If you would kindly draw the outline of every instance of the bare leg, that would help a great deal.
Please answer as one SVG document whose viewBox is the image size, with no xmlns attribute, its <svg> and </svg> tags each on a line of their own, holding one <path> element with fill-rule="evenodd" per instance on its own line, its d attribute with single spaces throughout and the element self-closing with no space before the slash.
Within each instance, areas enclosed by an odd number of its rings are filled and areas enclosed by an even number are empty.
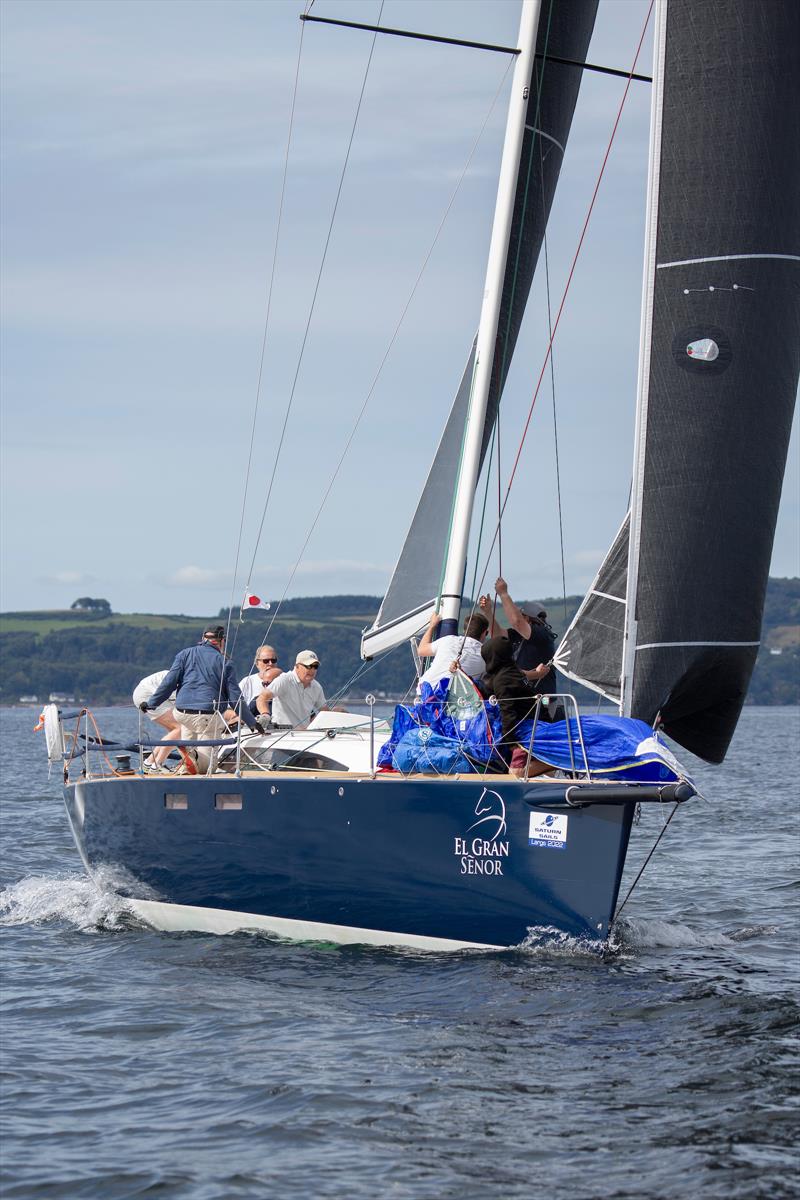
<svg viewBox="0 0 800 1200">
<path fill-rule="evenodd" d="M 174 709 L 155 718 L 155 722 L 168 731 L 161 741 L 179 740 L 181 733 L 180 726 L 175 719 Z M 157 749 L 153 752 L 152 759 L 154 765 L 160 766 L 168 759 L 173 747 L 165 746 Z"/>
</svg>

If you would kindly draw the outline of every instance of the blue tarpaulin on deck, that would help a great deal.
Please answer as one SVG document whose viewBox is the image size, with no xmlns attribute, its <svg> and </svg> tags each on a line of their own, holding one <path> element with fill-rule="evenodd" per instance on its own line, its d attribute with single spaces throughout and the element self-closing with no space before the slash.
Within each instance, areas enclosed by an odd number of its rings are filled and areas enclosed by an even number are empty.
<svg viewBox="0 0 800 1200">
<path fill-rule="evenodd" d="M 434 690 L 423 684 L 423 697 L 416 705 L 396 707 L 391 738 L 379 751 L 378 765 L 384 769 L 449 774 L 476 770 L 489 763 L 501 739 L 500 715 L 497 706 L 482 701 L 473 713 L 461 720 L 447 702 L 447 681 L 442 681 Z M 687 777 L 680 764 L 646 722 L 612 715 L 588 715 L 562 722 L 538 722 L 531 756 L 559 770 L 584 772 L 584 750 L 591 774 L 601 776 L 623 776 L 628 781 L 667 782 Z M 529 720 L 520 725 L 514 737 L 524 748 L 529 745 L 534 722 Z M 492 765 L 504 769 L 497 761 Z"/>
</svg>

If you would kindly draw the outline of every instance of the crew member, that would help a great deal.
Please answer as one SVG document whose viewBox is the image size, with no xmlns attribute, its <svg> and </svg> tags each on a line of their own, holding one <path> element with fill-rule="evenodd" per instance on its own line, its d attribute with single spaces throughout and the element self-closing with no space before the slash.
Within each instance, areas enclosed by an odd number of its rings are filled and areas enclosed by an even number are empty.
<svg viewBox="0 0 800 1200">
<path fill-rule="evenodd" d="M 175 716 L 181 727 L 181 737 L 186 740 L 218 738 L 228 730 L 222 713 L 229 707 L 235 710 L 251 729 L 258 730 L 255 719 L 242 699 L 241 691 L 236 681 L 232 663 L 224 656 L 225 634 L 224 626 L 217 625 L 206 628 L 199 644 L 188 647 L 177 654 L 169 671 L 149 699 L 142 702 L 139 707 L 146 712 L 151 707 L 156 707 L 175 690 Z M 212 773 L 216 763 L 216 754 L 212 752 L 208 757 L 208 773 Z M 206 754 L 197 754 L 200 762 L 206 758 Z"/>
</svg>

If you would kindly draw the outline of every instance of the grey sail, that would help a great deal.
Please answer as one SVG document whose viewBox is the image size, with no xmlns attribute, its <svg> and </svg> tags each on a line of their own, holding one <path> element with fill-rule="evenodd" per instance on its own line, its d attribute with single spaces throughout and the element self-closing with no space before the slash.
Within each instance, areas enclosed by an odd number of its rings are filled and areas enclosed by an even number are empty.
<svg viewBox="0 0 800 1200">
<path fill-rule="evenodd" d="M 625 620 L 628 555 L 629 551 L 629 514 L 625 519 L 583 602 L 562 639 L 554 659 L 554 664 L 561 673 L 599 693 L 615 703 L 621 700 L 621 674 Z"/>
<path fill-rule="evenodd" d="M 538 58 L 529 97 L 507 266 L 504 280 L 500 318 L 482 446 L 482 457 L 486 454 L 537 263 L 581 83 L 582 69 Z M 465 419 L 469 402 L 474 366 L 474 346 L 423 492 L 378 616 L 362 639 L 362 657 L 368 658 L 403 641 L 423 629 L 437 600 L 448 538 L 451 504 L 458 473 Z M 543 0 L 537 36 L 537 53 L 584 62 L 594 25 L 598 0 Z"/>
<path fill-rule="evenodd" d="M 654 159 L 651 165 L 651 218 L 658 217 L 646 267 L 645 330 L 632 509 L 624 711 L 661 727 L 685 747 L 709 761 L 722 761 L 739 717 L 757 652 L 769 566 L 800 366 L 800 4 L 795 0 L 667 0 L 655 29 L 662 70 L 654 111 Z"/>
</svg>

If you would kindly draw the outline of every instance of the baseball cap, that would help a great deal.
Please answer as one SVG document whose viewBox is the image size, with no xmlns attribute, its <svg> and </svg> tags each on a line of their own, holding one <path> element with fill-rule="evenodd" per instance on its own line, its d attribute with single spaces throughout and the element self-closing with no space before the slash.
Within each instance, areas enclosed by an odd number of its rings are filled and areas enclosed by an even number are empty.
<svg viewBox="0 0 800 1200">
<path fill-rule="evenodd" d="M 295 661 L 296 664 L 303 665 L 309 667 L 319 665 L 320 660 L 317 654 L 310 650 L 303 650 L 297 654 Z"/>
</svg>

